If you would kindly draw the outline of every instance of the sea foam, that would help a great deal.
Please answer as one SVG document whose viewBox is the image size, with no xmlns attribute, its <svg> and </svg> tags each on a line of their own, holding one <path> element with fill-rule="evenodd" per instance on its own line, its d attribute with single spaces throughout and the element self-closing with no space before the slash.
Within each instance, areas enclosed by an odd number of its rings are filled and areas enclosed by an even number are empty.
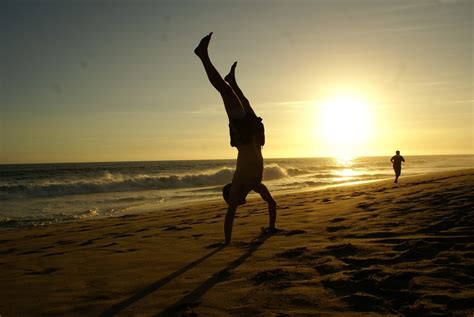
<svg viewBox="0 0 474 317">
<path fill-rule="evenodd" d="M 48 197 L 69 195 L 132 191 L 155 190 L 186 188 L 204 187 L 220 185 L 231 182 L 234 170 L 226 167 L 221 169 L 192 174 L 176 174 L 164 176 L 160 176 L 150 175 L 142 173 L 133 175 L 128 175 L 118 172 L 111 172 L 107 171 L 103 172 L 101 176 L 93 178 L 82 178 L 70 180 L 53 180 L 39 181 L 35 183 L 23 184 L 18 185 L 12 184 L 0 186 L 0 199 L 24 198 L 33 197 Z M 272 164 L 265 168 L 263 178 L 265 180 L 273 180 L 288 177 L 292 174 L 303 173 L 298 169 L 292 169 L 290 172 L 286 169 L 276 164 Z"/>
</svg>

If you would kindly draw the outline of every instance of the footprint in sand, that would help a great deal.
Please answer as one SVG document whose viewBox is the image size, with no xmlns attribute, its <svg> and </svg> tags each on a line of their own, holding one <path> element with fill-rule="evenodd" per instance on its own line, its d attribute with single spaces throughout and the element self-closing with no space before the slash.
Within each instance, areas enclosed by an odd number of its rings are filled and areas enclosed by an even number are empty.
<svg viewBox="0 0 474 317">
<path fill-rule="evenodd" d="M 180 231 L 189 229 L 193 228 L 189 226 L 181 227 L 173 226 L 169 226 L 162 230 L 165 231 Z"/>
<path fill-rule="evenodd" d="M 337 232 L 337 231 L 349 229 L 349 227 L 345 226 L 333 226 L 331 227 L 327 227 L 326 230 L 328 232 Z"/>
<path fill-rule="evenodd" d="M 0 251 L 0 255 L 5 255 L 13 252 L 19 250 L 15 248 L 11 248 L 9 249 Z"/>
<path fill-rule="evenodd" d="M 56 244 L 64 245 L 74 243 L 77 241 L 69 240 L 60 240 L 62 241 L 57 241 Z"/>
<path fill-rule="evenodd" d="M 365 258 L 345 257 L 340 257 L 340 260 L 346 263 L 354 266 L 358 268 L 361 268 L 370 267 L 374 265 L 378 265 L 387 264 L 385 260 L 378 258 Z M 354 254 L 349 254 L 352 255 Z"/>
<path fill-rule="evenodd" d="M 28 251 L 20 253 L 19 254 L 19 255 L 23 255 L 34 254 L 44 252 L 40 250 L 31 250 L 33 251 Z"/>
<path fill-rule="evenodd" d="M 92 244 L 94 240 L 90 240 L 83 242 L 77 245 L 79 246 L 83 246 Z"/>
<path fill-rule="evenodd" d="M 220 248 L 226 246 L 226 244 L 222 242 L 217 242 L 219 243 L 214 243 L 207 246 L 204 248 L 209 249 Z"/>
<path fill-rule="evenodd" d="M 114 243 L 110 243 L 105 245 L 98 246 L 101 248 L 103 248 L 113 246 L 118 244 L 116 242 L 112 242 Z"/>
<path fill-rule="evenodd" d="M 259 272 L 249 279 L 256 285 L 266 285 L 272 288 L 286 288 L 291 287 L 291 281 L 299 281 L 307 279 L 311 277 L 307 274 L 299 272 L 294 272 L 289 271 L 279 268 L 274 268 L 276 269 L 266 270 Z"/>
<path fill-rule="evenodd" d="M 357 247 L 350 243 L 345 243 L 347 244 L 342 244 L 327 246 L 325 252 L 337 257 L 353 255 L 357 253 L 358 249 Z"/>
<path fill-rule="evenodd" d="M 290 230 L 285 232 L 284 235 L 288 237 L 288 236 L 292 236 L 300 234 L 305 234 L 306 232 L 307 231 L 296 229 L 294 230 Z"/>
<path fill-rule="evenodd" d="M 150 228 L 145 228 L 141 229 L 134 231 L 134 233 L 137 233 L 145 231 L 150 230 Z"/>
<path fill-rule="evenodd" d="M 290 274 L 289 272 L 280 268 L 276 268 L 276 269 L 261 271 L 254 275 L 251 279 L 254 283 L 256 285 L 258 285 L 275 281 L 279 281 L 288 278 Z"/>
<path fill-rule="evenodd" d="M 120 218 L 132 218 L 140 216 L 137 214 L 127 214 L 119 217 Z"/>
<path fill-rule="evenodd" d="M 55 272 L 59 270 L 58 268 L 51 267 L 43 270 L 37 271 L 31 271 L 24 274 L 33 275 L 44 275 L 49 274 Z"/>
<path fill-rule="evenodd" d="M 135 248 L 128 248 L 130 249 L 120 250 L 116 250 L 115 253 L 127 253 L 137 251 L 139 250 Z"/>
<path fill-rule="evenodd" d="M 158 233 L 154 234 L 141 236 L 141 238 L 147 238 L 156 236 L 160 236 L 160 234 Z"/>
<path fill-rule="evenodd" d="M 93 238 L 95 239 L 91 239 L 86 241 L 79 244 L 77 245 L 79 246 L 83 246 L 92 244 L 94 241 L 104 239 L 102 238 Z"/>
<path fill-rule="evenodd" d="M 277 256 L 290 259 L 297 257 L 298 257 L 303 254 L 307 251 L 307 247 L 299 247 L 301 248 L 296 248 L 287 250 L 276 254 L 276 256 Z"/>
<path fill-rule="evenodd" d="M 45 257 L 47 257 L 57 255 L 61 255 L 67 252 L 54 252 L 52 253 L 51 253 L 43 255 Z"/>
<path fill-rule="evenodd" d="M 115 238 L 121 238 L 126 237 L 133 236 L 133 234 L 125 233 L 121 233 L 123 234 L 116 235 Z"/>
<path fill-rule="evenodd" d="M 348 275 L 352 275 L 352 278 L 357 280 L 364 279 L 371 277 L 372 277 L 377 274 L 379 274 L 384 271 L 383 270 L 379 268 L 376 268 L 372 269 L 363 269 L 346 272 Z"/>
<path fill-rule="evenodd" d="M 321 263 L 314 266 L 314 267 L 318 273 L 322 276 L 324 276 L 344 271 L 350 268 L 350 266 L 332 257 L 323 257 L 321 258 L 322 262 Z"/>
<path fill-rule="evenodd" d="M 37 250 L 44 250 L 52 248 L 54 248 L 54 246 L 47 246 L 43 247 Z"/>
<path fill-rule="evenodd" d="M 399 237 L 401 233 L 386 231 L 376 231 L 374 232 L 370 232 L 362 234 L 351 234 L 344 236 L 347 238 L 354 238 L 363 239 L 370 238 L 368 239 L 381 238 L 386 238 Z"/>
<path fill-rule="evenodd" d="M 374 311 L 387 312 L 381 308 L 385 305 L 385 301 L 383 299 L 373 295 L 366 293 L 359 292 L 358 293 L 343 297 L 341 299 L 349 303 L 352 309 L 356 311 Z"/>
<path fill-rule="evenodd" d="M 376 203 L 359 203 L 357 206 L 357 207 L 366 211 L 374 211 L 377 209 L 373 207 L 375 204 Z"/>
</svg>

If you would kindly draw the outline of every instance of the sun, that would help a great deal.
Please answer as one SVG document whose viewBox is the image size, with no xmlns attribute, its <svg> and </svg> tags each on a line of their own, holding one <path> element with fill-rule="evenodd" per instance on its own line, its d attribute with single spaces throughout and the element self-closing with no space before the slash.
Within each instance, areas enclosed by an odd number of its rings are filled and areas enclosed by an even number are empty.
<svg viewBox="0 0 474 317">
<path fill-rule="evenodd" d="M 327 99 L 321 103 L 318 115 L 319 120 L 318 131 L 327 148 L 333 155 L 338 157 L 356 155 L 362 151 L 370 136 L 371 130 L 371 110 L 368 102 L 354 95 L 342 94 L 338 94 Z"/>
</svg>

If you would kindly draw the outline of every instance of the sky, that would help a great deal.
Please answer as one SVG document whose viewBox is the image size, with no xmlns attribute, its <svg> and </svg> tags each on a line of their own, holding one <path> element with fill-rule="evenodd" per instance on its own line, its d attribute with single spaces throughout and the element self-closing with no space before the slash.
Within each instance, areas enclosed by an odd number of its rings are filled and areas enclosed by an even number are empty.
<svg viewBox="0 0 474 317">
<path fill-rule="evenodd" d="M 209 83 L 199 60 L 192 51 L 204 34 L 214 32 L 209 49 L 210 58 L 223 76 L 237 60 L 237 80 L 256 113 L 263 118 L 266 131 L 266 144 L 262 152 L 266 158 L 289 157 L 392 155 L 397 148 L 405 155 L 456 154 L 474 154 L 473 93 L 473 1 L 451 0 L 410 1 L 354 0 L 280 0 L 72 1 L 18 1 L 2 0 L 0 4 L 0 163 L 169 160 L 236 158 L 237 151 L 229 145 L 228 122 L 220 96 Z"/>
</svg>

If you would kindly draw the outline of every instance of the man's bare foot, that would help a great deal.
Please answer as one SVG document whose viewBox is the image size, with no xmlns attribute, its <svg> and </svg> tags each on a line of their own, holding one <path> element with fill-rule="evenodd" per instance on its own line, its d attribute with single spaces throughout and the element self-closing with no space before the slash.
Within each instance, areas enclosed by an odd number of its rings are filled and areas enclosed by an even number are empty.
<svg viewBox="0 0 474 317">
<path fill-rule="evenodd" d="M 235 69 L 237 65 L 237 61 L 233 63 L 229 72 L 225 77 L 224 80 L 229 83 L 234 83 L 236 82 L 235 77 Z"/>
<path fill-rule="evenodd" d="M 202 38 L 198 46 L 195 48 L 194 53 L 198 56 L 200 57 L 207 56 L 208 52 L 208 46 L 213 32 L 210 32 L 209 34 Z"/>
</svg>

